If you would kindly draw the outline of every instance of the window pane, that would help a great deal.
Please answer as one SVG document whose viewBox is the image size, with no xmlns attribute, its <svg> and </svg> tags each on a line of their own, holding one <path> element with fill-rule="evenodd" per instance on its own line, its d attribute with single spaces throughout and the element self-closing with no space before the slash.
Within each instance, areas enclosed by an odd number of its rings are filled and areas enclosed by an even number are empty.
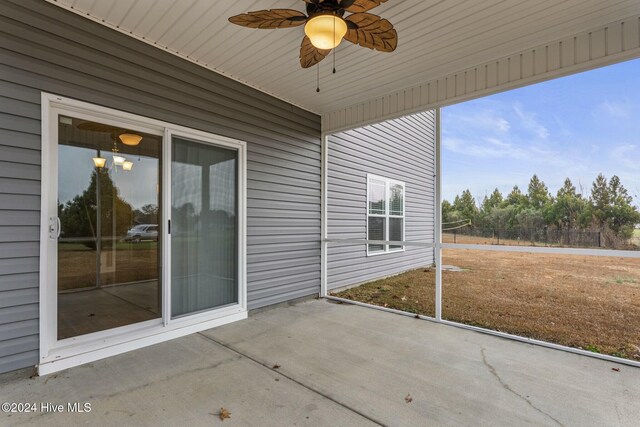
<svg viewBox="0 0 640 427">
<path fill-rule="evenodd" d="M 162 137 L 139 132 L 135 128 L 126 130 L 143 138 L 134 146 L 124 145 L 119 137 L 125 130 L 109 125 L 61 115 L 58 126 L 58 216 L 61 226 L 57 256 L 57 323 L 59 340 L 119 327 L 160 317 L 161 296 L 160 271 L 161 235 L 148 229 L 160 222 L 161 200 L 160 174 Z M 121 157 L 130 162 L 128 169 L 113 157 Z"/>
<path fill-rule="evenodd" d="M 404 218 L 389 218 L 389 240 L 394 241 L 403 241 L 403 224 Z M 390 245 L 390 250 L 400 249 L 404 246 L 398 245 Z"/>
<path fill-rule="evenodd" d="M 369 203 L 368 209 L 370 214 L 386 214 L 386 210 L 385 199 L 386 198 L 385 183 L 384 181 L 373 179 L 369 179 L 369 193 L 368 197 Z"/>
<path fill-rule="evenodd" d="M 172 148 L 172 200 L 171 261 L 172 265 L 171 310 L 172 317 L 193 313 L 238 302 L 237 252 L 237 224 L 236 220 L 237 192 L 237 151 L 200 143 L 174 138 Z"/>
<path fill-rule="evenodd" d="M 400 216 L 404 214 L 403 204 L 404 194 L 403 186 L 399 184 L 395 184 L 391 186 L 390 191 L 389 203 L 390 215 L 400 215 Z"/>
<path fill-rule="evenodd" d="M 368 240 L 385 240 L 385 218 L 377 217 L 368 217 Z M 384 251 L 384 245 L 377 245 L 369 245 L 369 252 Z"/>
</svg>

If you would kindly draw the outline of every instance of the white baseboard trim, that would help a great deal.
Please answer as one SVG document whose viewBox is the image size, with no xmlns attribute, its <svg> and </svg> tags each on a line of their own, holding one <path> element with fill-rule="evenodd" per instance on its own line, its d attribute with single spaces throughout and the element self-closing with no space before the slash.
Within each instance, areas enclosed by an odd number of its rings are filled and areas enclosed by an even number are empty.
<svg viewBox="0 0 640 427">
<path fill-rule="evenodd" d="M 94 348 L 84 352 L 68 356 L 51 354 L 52 360 L 40 363 L 37 367 L 39 375 L 46 375 L 70 368 L 127 352 L 198 332 L 248 318 L 247 311 L 241 311 L 241 312 L 194 324 L 169 330 L 161 325 L 151 327 L 143 330 L 135 336 L 115 344 L 111 344 L 98 348 Z"/>
</svg>

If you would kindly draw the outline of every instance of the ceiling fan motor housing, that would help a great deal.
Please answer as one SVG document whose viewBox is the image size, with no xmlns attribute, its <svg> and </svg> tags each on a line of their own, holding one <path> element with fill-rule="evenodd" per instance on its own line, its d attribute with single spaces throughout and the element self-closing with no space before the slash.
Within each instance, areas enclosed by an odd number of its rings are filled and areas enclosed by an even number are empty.
<svg viewBox="0 0 640 427">
<path fill-rule="evenodd" d="M 329 14 L 336 15 L 342 17 L 345 13 L 344 7 L 348 7 L 348 5 L 344 5 L 343 2 L 336 0 L 323 0 L 325 1 L 307 3 L 306 7 L 307 13 L 310 18 L 316 15 L 323 14 Z M 351 0 L 347 0 L 346 3 L 351 4 L 354 2 Z"/>
</svg>

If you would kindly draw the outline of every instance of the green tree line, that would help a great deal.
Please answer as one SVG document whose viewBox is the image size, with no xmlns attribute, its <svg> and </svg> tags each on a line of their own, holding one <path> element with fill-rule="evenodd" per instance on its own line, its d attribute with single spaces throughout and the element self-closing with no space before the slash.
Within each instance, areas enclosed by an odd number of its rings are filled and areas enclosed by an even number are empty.
<svg viewBox="0 0 640 427">
<path fill-rule="evenodd" d="M 136 224 L 158 224 L 158 206 L 154 204 L 147 204 L 138 209 L 134 209 L 121 195 L 119 190 L 106 170 L 97 168 L 91 175 L 89 185 L 81 194 L 77 195 L 71 200 L 58 206 L 58 214 L 61 224 L 61 238 L 87 238 L 96 239 L 99 235 L 106 240 L 102 243 L 103 247 L 108 247 L 112 244 L 113 238 L 119 238 L 125 236 L 129 228 Z M 84 245 L 95 250 L 96 245 L 94 240 L 89 241 L 85 240 Z M 98 213 L 98 180 L 99 181 L 101 209 Z M 98 215 L 100 215 L 100 233 L 98 233 Z"/>
<path fill-rule="evenodd" d="M 547 186 L 537 175 L 533 175 L 529 183 L 527 192 L 523 193 L 517 185 L 505 197 L 497 188 L 478 204 L 468 189 L 457 195 L 452 203 L 446 200 L 442 202 L 443 222 L 443 229 L 469 221 L 472 228 L 481 229 L 504 230 L 527 229 L 525 230 L 546 229 L 573 231 L 594 231 L 601 232 L 605 240 L 603 246 L 616 247 L 624 246 L 632 236 L 635 228 L 640 222 L 640 214 L 627 190 L 616 175 L 608 179 L 603 174 L 599 174 L 591 186 L 590 194 L 586 197 L 578 191 L 570 179 L 566 178 L 563 185 L 554 196 L 549 191 Z"/>
</svg>

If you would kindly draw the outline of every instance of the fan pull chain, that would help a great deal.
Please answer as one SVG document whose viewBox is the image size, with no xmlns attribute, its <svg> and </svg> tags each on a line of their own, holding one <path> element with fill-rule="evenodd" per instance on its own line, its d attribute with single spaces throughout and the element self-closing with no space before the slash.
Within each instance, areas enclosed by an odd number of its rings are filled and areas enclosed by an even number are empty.
<svg viewBox="0 0 640 427">
<path fill-rule="evenodd" d="M 317 69 L 317 87 L 316 92 L 320 92 L 320 81 L 319 77 L 320 77 L 319 63 L 318 62 Z"/>
<path fill-rule="evenodd" d="M 335 47 L 333 51 L 333 74 L 336 74 L 336 56 L 337 46 Z"/>
<path fill-rule="evenodd" d="M 337 73 L 336 72 L 336 55 L 337 45 L 333 50 L 333 74 Z M 336 29 L 336 21 L 334 18 L 333 22 L 334 30 L 334 39 L 335 41 Z"/>
</svg>

